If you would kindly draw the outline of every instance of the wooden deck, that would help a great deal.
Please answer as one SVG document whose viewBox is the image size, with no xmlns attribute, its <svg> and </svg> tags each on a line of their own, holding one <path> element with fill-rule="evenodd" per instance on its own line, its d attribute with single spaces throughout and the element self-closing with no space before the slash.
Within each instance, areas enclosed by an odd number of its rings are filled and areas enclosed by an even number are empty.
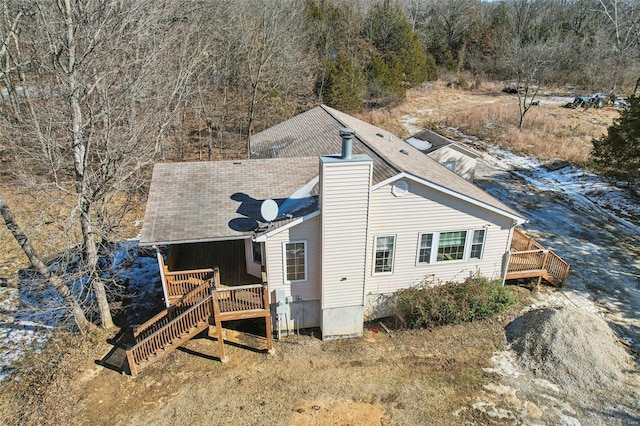
<svg viewBox="0 0 640 426">
<path fill-rule="evenodd" d="M 564 285 L 571 266 L 551 250 L 546 248 L 520 230 L 515 228 L 510 251 L 506 279 L 537 278 L 537 283 L 539 286 L 543 279 L 553 285 L 559 287 Z"/>
<path fill-rule="evenodd" d="M 165 272 L 167 290 L 171 304 L 164 310 L 143 324 L 136 327 L 133 333 L 135 344 L 128 348 L 126 352 L 130 373 L 135 376 L 139 370 L 154 362 L 163 358 L 206 329 L 217 339 L 219 348 L 219 357 L 222 362 L 226 361 L 224 350 L 224 335 L 222 325 L 223 321 L 256 318 L 264 318 L 266 327 L 266 349 L 271 352 L 273 348 L 272 344 L 270 310 L 266 283 L 237 286 L 225 286 L 220 283 L 220 274 L 217 268 L 186 271 Z"/>
</svg>

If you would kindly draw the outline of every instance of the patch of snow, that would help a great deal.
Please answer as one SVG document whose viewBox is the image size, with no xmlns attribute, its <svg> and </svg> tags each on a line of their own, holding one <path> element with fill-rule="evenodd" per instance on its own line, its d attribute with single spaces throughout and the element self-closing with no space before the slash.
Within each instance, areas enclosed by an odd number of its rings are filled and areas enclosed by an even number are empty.
<svg viewBox="0 0 640 426">
<path fill-rule="evenodd" d="M 545 99 L 549 102 L 560 105 L 565 105 L 565 104 L 573 102 L 575 98 L 574 96 L 551 96 Z"/>
<path fill-rule="evenodd" d="M 495 373 L 500 375 L 514 377 L 518 377 L 522 374 L 520 370 L 517 366 L 515 358 L 515 354 L 511 351 L 506 350 L 494 354 L 491 358 L 492 363 L 494 367 L 488 368 L 483 368 L 483 371 L 490 373 Z"/>
<path fill-rule="evenodd" d="M 561 390 L 560 387 L 552 383 L 547 380 L 540 378 L 534 378 L 534 383 L 544 389 L 553 391 L 555 393 L 560 393 Z"/>
<path fill-rule="evenodd" d="M 51 287 L 42 287 L 37 279 L 32 279 L 27 276 L 20 276 L 19 288 L 0 288 L 0 383 L 12 373 L 12 364 L 30 350 L 40 350 L 49 338 L 53 329 L 67 316 L 67 310 L 61 299 Z M 122 291 L 132 297 L 132 305 L 143 308 L 155 305 L 162 297 L 159 269 L 155 255 L 147 255 L 139 249 L 137 240 L 130 240 L 116 244 L 110 258 L 110 270 L 105 273 L 105 278 L 112 278 L 123 287 Z M 127 322 L 131 324 L 136 323 L 135 310 L 131 310 Z M 72 287 L 79 287 L 84 280 L 82 276 Z M 81 294 L 82 299 L 89 296 Z"/>
<path fill-rule="evenodd" d="M 400 118 L 401 122 L 409 134 L 415 134 L 423 130 L 422 128 L 418 126 L 419 118 L 413 115 L 405 115 Z"/>
<path fill-rule="evenodd" d="M 581 424 L 579 420 L 574 417 L 568 415 L 561 412 L 558 415 L 563 425 L 570 426 L 581 426 Z"/>
<path fill-rule="evenodd" d="M 406 142 L 410 144 L 412 146 L 419 150 L 425 150 L 429 149 L 433 146 L 430 142 L 419 139 L 412 137 L 406 140 Z"/>
<path fill-rule="evenodd" d="M 313 188 L 319 183 L 319 176 L 316 176 L 303 186 L 297 190 L 279 206 L 278 216 L 294 213 L 303 209 L 311 205 L 315 201 L 312 195 Z"/>
</svg>

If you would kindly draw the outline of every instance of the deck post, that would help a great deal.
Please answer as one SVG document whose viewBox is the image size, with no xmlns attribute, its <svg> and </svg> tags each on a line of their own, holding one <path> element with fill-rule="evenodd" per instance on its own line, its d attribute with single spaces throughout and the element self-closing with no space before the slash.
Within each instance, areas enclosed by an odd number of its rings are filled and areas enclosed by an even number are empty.
<svg viewBox="0 0 640 426">
<path fill-rule="evenodd" d="M 547 269 L 547 263 L 549 256 L 549 249 L 546 249 L 542 251 L 544 255 L 542 261 L 540 270 L 541 269 Z"/>
<path fill-rule="evenodd" d="M 214 319 L 219 349 L 219 357 L 221 362 L 224 363 L 228 361 L 224 353 L 224 343 L 222 326 L 222 322 L 220 319 L 220 310 L 217 290 L 215 288 L 212 292 L 212 300 L 214 315 Z M 216 280 L 216 284 L 218 281 L 218 273 L 215 274 Z"/>
<path fill-rule="evenodd" d="M 137 370 L 134 359 L 133 360 L 133 355 L 130 351 L 126 350 L 126 356 L 130 371 L 131 376 L 134 377 L 137 375 Z"/>
<path fill-rule="evenodd" d="M 162 287 L 165 301 L 165 308 L 168 308 L 170 305 L 170 301 L 168 292 L 167 283 L 166 273 L 168 270 L 164 262 L 164 260 L 160 251 L 157 247 L 154 246 L 156 250 L 157 261 L 158 261 Z"/>
<path fill-rule="evenodd" d="M 220 279 L 219 266 L 218 268 L 217 266 L 213 268 L 214 274 L 214 289 L 216 289 L 220 288 Z"/>
<path fill-rule="evenodd" d="M 263 285 L 263 300 L 264 308 L 266 312 L 265 317 L 265 322 L 267 345 L 267 349 L 269 354 L 273 354 L 276 352 L 273 348 L 273 341 L 271 323 L 270 307 L 269 302 L 268 286 L 265 282 Z"/>
</svg>

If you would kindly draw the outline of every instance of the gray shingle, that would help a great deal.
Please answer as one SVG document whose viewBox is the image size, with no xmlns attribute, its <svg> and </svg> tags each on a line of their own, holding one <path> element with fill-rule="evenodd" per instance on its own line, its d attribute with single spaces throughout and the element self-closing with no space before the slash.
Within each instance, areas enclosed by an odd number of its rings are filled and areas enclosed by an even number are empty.
<svg viewBox="0 0 640 426">
<path fill-rule="evenodd" d="M 140 241 L 144 245 L 184 242 L 207 241 L 245 237 L 253 234 L 253 230 L 263 222 L 260 211 L 262 201 L 273 198 L 279 205 L 301 187 L 318 175 L 318 157 L 302 158 L 283 158 L 264 160 L 170 163 L 155 164 Z M 317 197 L 313 197 L 306 208 L 291 213 L 294 219 L 305 215 L 317 209 Z M 292 219 L 280 218 L 274 221 L 274 227 L 287 223 Z"/>
</svg>

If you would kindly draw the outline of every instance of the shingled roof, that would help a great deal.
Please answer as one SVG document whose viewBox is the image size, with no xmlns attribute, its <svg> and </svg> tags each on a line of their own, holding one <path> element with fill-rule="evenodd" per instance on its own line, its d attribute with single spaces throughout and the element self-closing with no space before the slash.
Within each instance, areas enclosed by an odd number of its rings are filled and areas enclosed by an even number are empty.
<svg viewBox="0 0 640 426">
<path fill-rule="evenodd" d="M 263 160 L 169 163 L 155 164 L 140 240 L 141 245 L 156 245 L 219 240 L 249 237 L 264 221 L 260 212 L 261 203 L 267 199 L 274 199 L 280 207 L 290 196 L 317 176 L 319 161 L 317 157 L 300 158 L 282 158 Z M 287 211 L 291 217 L 280 216 L 272 223 L 272 227 L 280 226 L 317 210 L 317 187 L 303 200 L 299 200 L 298 209 Z"/>
<path fill-rule="evenodd" d="M 304 186 L 312 186 L 313 190 L 303 206 L 287 217 L 281 216 L 272 223 L 270 229 L 275 229 L 318 210 L 317 199 L 317 185 L 311 181 L 318 178 L 319 156 L 341 153 L 340 129 L 346 127 L 354 129 L 353 154 L 366 154 L 373 159 L 373 186 L 382 185 L 401 176 L 409 176 L 434 188 L 514 218 L 523 219 L 521 215 L 473 184 L 462 178 L 391 133 L 329 107 L 321 105 L 255 135 L 251 139 L 251 160 L 157 164 L 154 169 L 140 241 L 141 245 L 195 242 L 250 237 L 261 224 L 260 205 L 266 199 L 275 199 L 280 207 L 297 191 Z"/>
<path fill-rule="evenodd" d="M 354 129 L 353 150 L 355 154 L 368 154 L 374 161 L 373 182 L 374 186 L 403 173 L 408 173 L 419 179 L 429 182 L 435 187 L 443 188 L 461 196 L 510 215 L 522 218 L 521 215 L 472 183 L 454 173 L 392 133 L 324 105 L 321 105 L 253 136 L 251 140 L 252 155 L 268 155 L 274 157 L 311 156 L 317 156 L 340 152 L 341 148 L 340 128 L 346 127 Z"/>
</svg>

